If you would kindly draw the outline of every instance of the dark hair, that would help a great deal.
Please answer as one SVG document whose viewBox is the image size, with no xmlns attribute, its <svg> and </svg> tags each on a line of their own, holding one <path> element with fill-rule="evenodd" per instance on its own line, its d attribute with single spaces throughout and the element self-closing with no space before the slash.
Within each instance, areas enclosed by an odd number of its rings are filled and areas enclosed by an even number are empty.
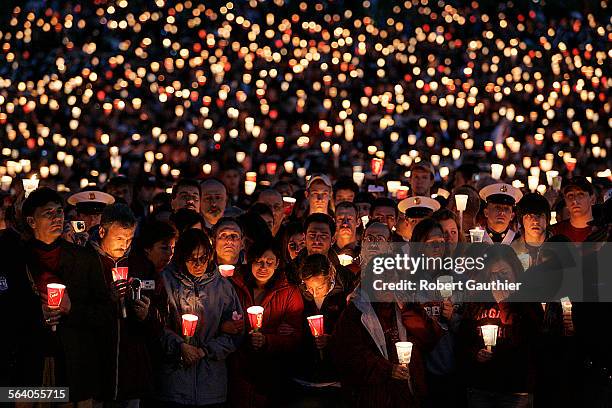
<svg viewBox="0 0 612 408">
<path fill-rule="evenodd" d="M 490 273 L 489 268 L 495 262 L 502 261 L 508 263 L 512 269 L 514 281 L 518 281 L 519 277 L 524 271 L 523 266 L 516 253 L 510 245 L 500 245 L 496 244 L 494 245 L 490 245 L 486 248 L 483 256 L 486 260 L 485 266 L 485 270 L 489 275 L 484 277 L 486 279 L 490 278 Z"/>
<path fill-rule="evenodd" d="M 173 225 L 162 221 L 154 220 L 148 220 L 142 224 L 139 237 L 140 245 L 143 249 L 150 249 L 158 242 L 168 241 L 177 237 L 177 231 Z"/>
<path fill-rule="evenodd" d="M 256 283 L 255 277 L 253 276 L 252 269 L 253 262 L 260 258 L 265 252 L 269 250 L 273 252 L 277 259 L 278 265 L 271 279 L 266 283 L 265 287 L 268 288 L 272 287 L 279 278 L 284 275 L 281 270 L 283 264 L 279 248 L 271 240 L 267 241 L 259 240 L 261 241 L 255 241 L 247 250 L 247 257 L 248 268 L 243 275 L 246 286 L 251 288 L 255 287 Z"/>
<path fill-rule="evenodd" d="M 477 174 L 480 170 L 477 165 L 469 163 L 465 163 L 463 164 L 462 164 L 456 168 L 455 173 L 460 173 L 462 174 L 464 179 L 468 181 L 469 181 L 473 178 L 474 174 Z"/>
<path fill-rule="evenodd" d="M 337 213 L 339 209 L 345 208 L 349 208 L 354 210 L 357 217 L 358 217 L 359 213 L 357 206 L 352 202 L 350 202 L 345 201 L 337 204 L 336 207 L 335 212 Z"/>
<path fill-rule="evenodd" d="M 334 221 L 331 216 L 321 213 L 314 213 L 307 216 L 304 222 L 304 231 L 307 231 L 309 227 L 312 223 L 323 223 L 328 225 L 330 229 L 330 233 L 333 238 L 336 230 L 336 226 Z"/>
<path fill-rule="evenodd" d="M 256 203 L 255 203 L 249 208 L 248 213 L 251 214 L 256 214 L 260 216 L 267 215 L 268 215 L 274 219 L 274 215 L 272 210 L 269 205 L 268 205 L 264 203 L 258 202 Z"/>
<path fill-rule="evenodd" d="M 522 227 L 523 223 L 523 217 L 528 214 L 545 215 L 548 224 L 551 216 L 551 210 L 548 201 L 545 197 L 538 193 L 526 193 L 517 204 L 516 209 L 519 223 Z"/>
<path fill-rule="evenodd" d="M 299 266 L 299 276 L 301 280 L 303 280 L 318 276 L 329 276 L 331 273 L 331 265 L 326 255 L 318 254 L 313 254 L 305 257 L 302 261 Z"/>
<path fill-rule="evenodd" d="M 182 208 L 171 214 L 170 219 L 174 224 L 179 233 L 181 233 L 189 229 L 195 227 L 193 226 L 200 222 L 203 227 L 205 223 L 204 219 L 200 212 L 190 209 L 186 208 Z"/>
<path fill-rule="evenodd" d="M 281 245 L 282 245 L 281 249 L 283 261 L 288 262 L 292 260 L 289 254 L 288 247 L 289 241 L 293 235 L 304 233 L 304 229 L 302 224 L 298 222 L 290 222 L 284 226 L 282 234 Z"/>
<path fill-rule="evenodd" d="M 372 204 L 375 200 L 375 198 L 373 194 L 368 192 L 359 192 L 356 196 L 353 202 L 356 203 L 367 203 Z"/>
<path fill-rule="evenodd" d="M 341 177 L 333 186 L 333 193 L 334 197 L 335 197 L 338 191 L 341 190 L 351 190 L 355 195 L 356 196 L 359 192 L 359 186 L 351 179 L 347 177 Z"/>
<path fill-rule="evenodd" d="M 204 231 L 197 229 L 187 229 L 179 238 L 176 244 L 174 252 L 173 261 L 180 267 L 185 267 L 186 262 L 191 256 L 194 251 L 199 247 L 203 247 L 205 255 L 208 257 L 209 263 L 213 263 L 213 249 L 209 238 Z"/>
<path fill-rule="evenodd" d="M 211 237 L 212 239 L 216 239 L 217 234 L 220 229 L 225 225 L 229 224 L 233 224 L 237 225 L 241 232 L 241 235 L 244 235 L 244 229 L 242 225 L 239 220 L 239 219 L 232 217 L 221 217 L 213 227 L 211 233 Z"/>
<path fill-rule="evenodd" d="M 118 175 L 120 176 L 111 177 L 113 178 L 109 179 L 105 186 L 105 189 L 112 186 L 113 187 L 123 186 L 126 185 L 131 186 L 129 181 L 127 177 L 123 175 Z"/>
<path fill-rule="evenodd" d="M 394 209 L 395 215 L 397 218 L 398 214 L 398 208 L 394 200 L 390 198 L 384 197 L 380 197 L 375 199 L 371 205 L 370 212 L 370 217 L 372 217 L 374 210 L 379 207 L 389 207 Z"/>
<path fill-rule="evenodd" d="M 60 195 L 54 190 L 50 188 L 46 187 L 42 187 L 32 192 L 25 200 L 22 206 L 22 217 L 24 218 L 33 216 L 36 209 L 44 206 L 50 203 L 57 203 L 63 207 L 63 201 Z"/>
<path fill-rule="evenodd" d="M 459 219 L 457 214 L 447 208 L 441 208 L 434 212 L 431 217 L 439 222 L 443 221 L 450 220 L 454 221 L 457 226 L 459 238 L 458 242 L 466 242 L 465 236 L 461 230 Z"/>
<path fill-rule="evenodd" d="M 437 228 L 441 231 L 443 231 L 441 224 L 435 219 L 431 217 L 426 217 L 417 223 L 414 228 L 412 233 L 411 242 L 425 242 L 428 236 L 433 230 Z"/>
<path fill-rule="evenodd" d="M 182 187 L 192 187 L 196 188 L 198 192 L 198 196 L 200 196 L 201 195 L 199 182 L 197 180 L 193 179 L 184 178 L 179 180 L 173 185 L 172 189 L 171 198 L 175 199 L 179 191 Z"/>
<path fill-rule="evenodd" d="M 101 227 L 108 231 L 112 224 L 117 224 L 123 228 L 131 228 L 135 227 L 137 221 L 131 209 L 126 204 L 120 203 L 116 203 L 111 205 L 106 206 L 102 214 L 100 222 Z"/>
</svg>

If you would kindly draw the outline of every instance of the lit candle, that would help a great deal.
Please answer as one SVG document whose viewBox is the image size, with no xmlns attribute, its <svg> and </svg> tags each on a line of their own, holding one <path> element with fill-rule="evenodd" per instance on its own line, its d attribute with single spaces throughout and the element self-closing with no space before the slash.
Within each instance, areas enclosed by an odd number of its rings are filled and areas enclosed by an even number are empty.
<svg viewBox="0 0 612 408">
<path fill-rule="evenodd" d="M 491 172 L 492 178 L 496 180 L 500 180 L 504 166 L 500 164 L 494 163 L 492 164 L 491 165 Z"/>
<path fill-rule="evenodd" d="M 47 299 L 48 307 L 54 309 L 59 309 L 60 305 L 63 298 L 66 287 L 63 284 L 51 283 L 47 285 Z M 51 326 L 52 331 L 56 331 L 56 325 Z"/>
<path fill-rule="evenodd" d="M 248 195 L 252 195 L 254 192 L 256 188 L 256 182 L 254 181 L 247 180 L 244 182 L 245 186 L 245 193 Z"/>
<path fill-rule="evenodd" d="M 494 345 L 495 347 L 498 333 L 498 325 L 482 325 L 481 328 L 482 336 L 486 347 L 488 351 L 491 351 Z"/>
<path fill-rule="evenodd" d="M 219 271 L 221 275 L 222 276 L 227 278 L 233 276 L 235 269 L 234 265 L 222 264 L 220 265 L 219 266 Z"/>
<path fill-rule="evenodd" d="M 194 336 L 198 321 L 198 316 L 191 314 L 182 314 L 182 333 L 188 345 L 190 343 L 190 339 Z"/>
<path fill-rule="evenodd" d="M 468 195 L 460 194 L 456 194 L 455 197 L 456 207 L 458 211 L 462 212 L 466 210 L 468 198 Z"/>
<path fill-rule="evenodd" d="M 25 197 L 27 198 L 30 194 L 31 192 L 35 191 L 38 187 L 39 183 L 39 179 L 37 179 L 35 175 L 28 179 L 23 179 L 22 182 L 25 193 Z"/>
<path fill-rule="evenodd" d="M 339 261 L 342 266 L 347 266 L 351 265 L 353 261 L 353 257 L 349 255 L 345 254 L 339 254 L 338 257 Z"/>
<path fill-rule="evenodd" d="M 411 356 L 413 345 L 413 343 L 409 342 L 395 342 L 398 358 L 399 363 L 403 365 L 408 366 L 411 360 Z"/>
<path fill-rule="evenodd" d="M 247 309 L 248 316 L 251 326 L 255 332 L 259 331 L 262 326 L 263 315 L 264 309 L 262 306 L 252 306 Z"/>
</svg>

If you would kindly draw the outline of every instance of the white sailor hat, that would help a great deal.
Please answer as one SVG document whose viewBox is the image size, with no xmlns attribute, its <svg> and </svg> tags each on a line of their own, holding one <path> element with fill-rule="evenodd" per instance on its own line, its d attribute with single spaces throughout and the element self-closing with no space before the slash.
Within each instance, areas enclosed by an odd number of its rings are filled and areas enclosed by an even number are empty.
<svg viewBox="0 0 612 408">
<path fill-rule="evenodd" d="M 398 208 L 401 213 L 404 213 L 407 218 L 421 218 L 429 216 L 440 208 L 440 203 L 436 200 L 429 197 L 421 196 L 412 196 L 414 197 L 409 197 L 403 200 L 398 203 Z"/>
<path fill-rule="evenodd" d="M 68 204 L 76 206 L 78 212 L 88 214 L 86 213 L 92 214 L 101 213 L 107 205 L 113 204 L 116 201 L 112 195 L 99 191 L 95 191 L 82 191 L 72 195 L 67 199 Z"/>
<path fill-rule="evenodd" d="M 503 183 L 495 183 L 487 186 L 481 189 L 479 193 L 480 198 L 484 200 L 488 203 L 504 204 L 514 206 L 521 199 L 523 195 L 519 189 L 509 184 Z"/>
</svg>

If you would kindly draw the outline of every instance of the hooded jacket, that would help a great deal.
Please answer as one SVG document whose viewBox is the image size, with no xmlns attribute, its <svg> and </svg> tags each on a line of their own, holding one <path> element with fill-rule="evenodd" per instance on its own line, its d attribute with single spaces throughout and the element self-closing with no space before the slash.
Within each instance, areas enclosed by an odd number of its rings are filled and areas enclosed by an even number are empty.
<svg viewBox="0 0 612 408">
<path fill-rule="evenodd" d="M 219 328 L 222 322 L 231 320 L 234 312 L 242 314 L 242 308 L 234 289 L 228 280 L 221 277 L 216 268 L 211 265 L 201 277 L 194 277 L 172 262 L 162 272 L 162 281 L 168 296 L 169 316 L 162 340 L 162 345 L 165 352 L 165 360 L 162 370 L 162 385 L 158 396 L 160 400 L 195 406 L 223 403 L 227 397 L 227 375 L 226 358 L 237 349 L 241 336 L 234 336 L 222 333 Z M 195 314 L 199 317 L 194 337 L 189 341 L 191 345 L 198 347 L 205 351 L 206 356 L 192 366 L 186 367 L 181 363 L 181 346 L 185 341 L 182 335 L 182 320 L 181 315 L 186 313 Z"/>
</svg>

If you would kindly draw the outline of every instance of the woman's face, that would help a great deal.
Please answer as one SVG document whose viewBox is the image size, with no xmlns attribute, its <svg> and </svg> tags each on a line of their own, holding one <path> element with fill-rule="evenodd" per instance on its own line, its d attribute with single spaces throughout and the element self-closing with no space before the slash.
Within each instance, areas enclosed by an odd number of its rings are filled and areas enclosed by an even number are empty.
<svg viewBox="0 0 612 408">
<path fill-rule="evenodd" d="M 314 276 L 304 280 L 303 283 L 306 290 L 312 295 L 314 299 L 321 299 L 325 297 L 329 292 L 331 288 L 331 280 L 329 276 L 318 275 L 320 276 Z"/>
<path fill-rule="evenodd" d="M 189 273 L 195 277 L 199 277 L 203 275 L 207 269 L 209 261 L 209 255 L 207 255 L 203 246 L 198 246 L 193 252 L 190 257 L 186 261 L 186 266 Z"/>
<path fill-rule="evenodd" d="M 263 253 L 261 257 L 256 259 L 252 264 L 251 270 L 254 277 L 259 284 L 265 285 L 273 276 L 277 267 L 279 262 L 275 254 L 270 250 L 268 250 Z"/>
<path fill-rule="evenodd" d="M 441 257 L 444 255 L 446 242 L 445 237 L 443 231 L 438 228 L 433 228 L 427 236 L 425 242 L 424 255 L 427 257 Z"/>
<path fill-rule="evenodd" d="M 156 242 L 151 248 L 145 250 L 147 257 L 154 265 L 156 271 L 161 271 L 170 261 L 173 255 L 175 244 L 175 239 L 171 239 L 169 240 Z"/>
<path fill-rule="evenodd" d="M 295 259 L 300 251 L 305 247 L 305 234 L 303 233 L 293 234 L 289 239 L 288 244 L 288 252 L 292 261 Z"/>
<path fill-rule="evenodd" d="M 489 280 L 492 281 L 497 281 L 495 280 L 503 281 L 507 280 L 509 283 L 513 283 L 515 280 L 513 271 L 511 265 L 507 262 L 503 260 L 498 260 L 490 264 L 489 270 L 490 274 Z M 493 290 L 492 292 L 493 296 L 498 303 L 506 299 L 510 294 L 510 290 Z"/>
<path fill-rule="evenodd" d="M 452 253 L 455 250 L 458 242 L 459 242 L 459 230 L 457 225 L 454 220 L 450 219 L 440 221 L 443 231 L 445 240 L 446 240 Z"/>
</svg>

